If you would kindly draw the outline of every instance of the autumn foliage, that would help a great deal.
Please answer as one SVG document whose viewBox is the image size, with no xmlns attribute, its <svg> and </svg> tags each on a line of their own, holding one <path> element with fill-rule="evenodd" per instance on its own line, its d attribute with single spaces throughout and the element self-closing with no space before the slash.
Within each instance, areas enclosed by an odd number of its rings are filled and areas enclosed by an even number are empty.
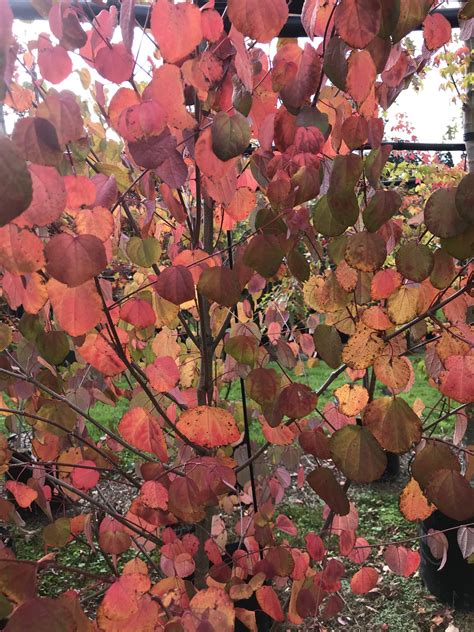
<svg viewBox="0 0 474 632">
<path fill-rule="evenodd" d="M 301 19 L 309 40 L 276 40 L 289 15 L 286 0 L 228 0 L 225 18 L 209 3 L 155 1 L 146 33 L 136 27 L 133 0 L 93 15 L 68 0 L 34 3 L 47 22 L 37 39 L 16 40 L 8 1 L 0 0 L 0 90 L 8 131 L 0 140 L 1 408 L 6 430 L 0 437 L 0 468 L 6 476 L 0 507 L 0 522 L 21 527 L 30 509 L 39 509 L 49 521 L 43 532 L 46 556 L 34 563 L 22 561 L 5 545 L 0 556 L 0 610 L 8 630 L 231 632 L 237 623 L 256 632 L 258 613 L 297 625 L 313 618 L 329 620 L 345 606 L 339 594 L 344 576 L 356 595 L 367 593 L 381 581 L 373 557 L 379 547 L 391 572 L 407 577 L 419 568 L 417 545 L 369 542 L 358 531 L 358 513 L 349 486 L 379 480 L 387 466 L 387 452 L 411 455 L 411 479 L 400 497 L 400 511 L 410 522 L 426 518 L 436 509 L 469 526 L 474 514 L 473 451 L 460 445 L 468 406 L 474 399 L 474 359 L 468 313 L 473 307 L 471 261 L 474 248 L 474 175 L 458 173 L 451 185 L 436 187 L 414 213 L 405 202 L 403 189 L 383 179 L 391 148 L 384 141 L 383 112 L 451 37 L 451 27 L 429 1 L 305 0 Z M 37 595 L 37 576 L 55 567 L 54 552 L 79 539 L 108 561 L 110 574 L 93 577 L 101 591 L 96 612 L 80 606 L 80 584 L 55 599 Z M 444 417 L 457 416 L 457 438 L 430 437 L 437 421 L 420 401 L 411 407 L 404 396 L 414 384 L 413 349 L 425 349 L 427 378 L 445 400 Z M 309 486 L 324 509 L 324 522 L 305 535 L 280 508 L 289 485 Z M 273 289 L 291 282 L 303 297 L 306 313 L 302 322 L 289 318 L 288 305 L 271 302 Z M 125 397 L 128 407 L 117 424 L 106 425 L 93 414 L 97 401 L 112 409 Z M 304 375 L 318 361 L 329 367 L 328 379 L 314 392 Z M 404 44 L 404 38 L 422 23 L 424 43 L 419 55 Z M 472 530 L 465 526 L 458 539 L 466 558 L 473 552 Z M 112 480 L 124 502 L 117 508 L 102 494 Z M 257 447 L 250 439 L 250 427 L 260 428 L 266 443 Z M 335 397 L 323 407 L 317 400 L 326 392 Z M 333 392 L 333 381 L 343 373 L 346 382 Z M 432 543 L 442 558 L 442 533 Z"/>
</svg>

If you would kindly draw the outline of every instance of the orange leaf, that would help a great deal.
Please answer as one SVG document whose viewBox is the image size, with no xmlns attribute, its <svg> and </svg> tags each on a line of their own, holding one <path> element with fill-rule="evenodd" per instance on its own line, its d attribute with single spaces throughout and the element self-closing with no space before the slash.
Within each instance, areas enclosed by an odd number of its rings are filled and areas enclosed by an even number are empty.
<svg viewBox="0 0 474 632">
<path fill-rule="evenodd" d="M 379 572 L 375 568 L 369 567 L 363 567 L 355 573 L 350 582 L 352 592 L 356 594 L 365 594 L 372 590 L 377 584 L 379 577 Z"/>
<path fill-rule="evenodd" d="M 262 415 L 258 417 L 262 427 L 262 432 L 266 440 L 275 445 L 290 445 L 293 443 L 295 436 L 295 431 L 292 427 L 281 425 L 276 428 L 271 427 Z"/>
<path fill-rule="evenodd" d="M 374 86 L 377 72 L 374 62 L 370 53 L 366 50 L 360 51 L 353 51 L 349 57 L 347 79 L 347 91 L 359 106 L 366 100 Z"/>
<path fill-rule="evenodd" d="M 367 404 L 369 399 L 369 395 L 366 389 L 359 385 L 344 384 L 344 385 L 335 390 L 335 395 L 339 402 L 338 407 L 341 413 L 350 417 L 354 417 L 360 413 L 364 409 Z"/>
<path fill-rule="evenodd" d="M 184 411 L 181 415 L 177 423 L 177 428 L 190 440 L 198 445 L 210 448 L 226 445 L 233 443 L 240 438 L 240 433 L 233 417 L 230 413 L 222 409 L 206 406 L 198 406 L 198 407 Z"/>
<path fill-rule="evenodd" d="M 198 46 L 202 39 L 201 15 L 197 5 L 182 3 L 175 5 L 165 0 L 158 0 L 152 9 L 151 29 L 164 60 L 171 63 L 176 63 L 188 55 Z"/>
<path fill-rule="evenodd" d="M 103 315 L 101 299 L 92 280 L 73 288 L 71 288 L 53 279 L 46 284 L 47 291 L 54 311 L 55 318 L 62 329 L 72 336 L 79 336 L 85 334 L 100 321 Z"/>
<path fill-rule="evenodd" d="M 66 188 L 67 196 L 67 200 L 66 205 L 69 210 L 78 209 L 82 206 L 89 206 L 93 204 L 96 198 L 96 189 L 92 181 L 87 176 L 63 176 L 64 184 Z"/>
<path fill-rule="evenodd" d="M 162 430 L 156 418 L 142 408 L 136 407 L 125 413 L 118 425 L 118 429 L 123 438 L 134 447 L 157 455 L 163 461 L 168 461 L 167 449 Z"/>
<path fill-rule="evenodd" d="M 97 206 L 92 209 L 83 209 L 75 213 L 75 221 L 78 234 L 92 234 L 104 242 L 112 235 L 114 224 L 114 219 L 112 213 L 107 209 L 101 206 Z"/>
<path fill-rule="evenodd" d="M 394 395 L 405 390 L 410 382 L 412 372 L 410 362 L 408 358 L 388 355 L 383 355 L 376 358 L 374 364 L 374 369 L 377 379 L 387 386 Z"/>
<path fill-rule="evenodd" d="M 424 520 L 430 516 L 435 510 L 435 506 L 428 502 L 419 485 L 415 479 L 411 478 L 403 490 L 400 497 L 399 504 L 401 512 L 407 520 L 412 521 Z"/>
<path fill-rule="evenodd" d="M 82 346 L 76 348 L 83 358 L 95 368 L 106 376 L 111 377 L 121 373 L 126 369 L 125 365 L 113 349 L 110 342 L 101 334 L 88 334 Z M 119 335 L 123 334 L 123 330 L 118 330 Z"/>
<path fill-rule="evenodd" d="M 219 588 L 212 587 L 198 591 L 191 600 L 189 605 L 196 618 L 203 620 L 203 627 L 207 627 L 220 632 L 234 632 L 235 612 L 232 602 L 226 592 Z"/>
<path fill-rule="evenodd" d="M 15 224 L 10 224 L 0 229 L 0 264 L 13 274 L 27 274 L 35 272 L 44 266 L 45 262 L 43 250 L 43 244 L 36 234 L 27 230 L 20 230 Z"/>
<path fill-rule="evenodd" d="M 31 504 L 38 496 L 37 492 L 24 483 L 11 480 L 8 480 L 5 484 L 5 488 L 12 493 L 18 505 L 22 508 L 28 508 Z"/>
<path fill-rule="evenodd" d="M 387 298 L 396 290 L 400 287 L 402 279 L 401 275 L 396 271 L 390 268 L 388 269 L 378 271 L 374 276 L 371 282 L 371 296 L 373 300 L 378 300 Z"/>
<path fill-rule="evenodd" d="M 262 610 L 273 619 L 276 621 L 285 621 L 285 616 L 279 600 L 275 592 L 271 586 L 263 586 L 256 591 L 256 597 L 259 605 Z"/>
<path fill-rule="evenodd" d="M 393 324 L 387 316 L 385 312 L 381 307 L 377 306 L 373 306 L 365 310 L 362 315 L 362 321 L 369 327 L 375 330 L 380 331 L 385 331 L 391 329 L 393 326 Z"/>
</svg>

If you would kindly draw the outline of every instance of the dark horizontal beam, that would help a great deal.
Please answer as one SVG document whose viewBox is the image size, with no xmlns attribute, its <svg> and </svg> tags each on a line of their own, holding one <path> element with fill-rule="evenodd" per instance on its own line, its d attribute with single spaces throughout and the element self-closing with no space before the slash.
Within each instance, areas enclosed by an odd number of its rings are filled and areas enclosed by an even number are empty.
<svg viewBox="0 0 474 632">
<path fill-rule="evenodd" d="M 391 145 L 393 150 L 408 151 L 433 151 L 437 152 L 460 151 L 465 152 L 465 143 L 435 143 L 419 142 L 397 141 L 385 141 L 382 143 Z M 369 145 L 363 149 L 370 149 Z"/>
<path fill-rule="evenodd" d="M 303 28 L 301 21 L 301 8 L 303 4 L 303 0 L 293 0 L 289 6 L 290 14 L 285 25 L 280 33 L 280 37 L 286 37 L 290 38 L 301 37 L 306 37 L 306 33 Z M 12 9 L 15 18 L 28 21 L 32 21 L 41 19 L 41 17 L 34 7 L 30 0 L 9 0 L 9 4 Z M 82 8 L 85 14 L 91 17 L 97 15 L 101 11 L 113 5 L 120 7 L 120 2 L 116 0 L 109 1 L 107 5 L 102 5 L 80 0 L 72 3 L 76 6 Z M 138 4 L 135 8 L 135 15 L 137 22 L 140 26 L 149 26 L 150 13 L 151 5 L 142 5 Z M 434 12 L 440 14 L 447 18 L 453 28 L 459 27 L 458 16 L 459 8 L 443 8 Z M 228 3 L 224 0 L 216 0 L 215 7 L 222 14 L 225 10 Z M 208 0 L 198 0 L 198 5 L 204 5 Z M 420 24 L 418 30 L 422 29 Z"/>
</svg>

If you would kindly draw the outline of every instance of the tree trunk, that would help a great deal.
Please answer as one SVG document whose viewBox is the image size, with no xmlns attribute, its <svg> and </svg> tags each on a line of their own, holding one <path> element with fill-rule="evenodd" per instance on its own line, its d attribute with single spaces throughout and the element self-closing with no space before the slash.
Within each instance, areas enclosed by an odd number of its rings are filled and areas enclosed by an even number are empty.
<svg viewBox="0 0 474 632">
<path fill-rule="evenodd" d="M 463 109 L 464 139 L 466 147 L 467 161 L 467 169 L 469 173 L 474 172 L 474 86 L 469 85 L 467 91 Z M 466 445 L 474 445 L 474 407 L 468 407 L 466 412 L 468 419 L 468 423 L 465 438 Z M 469 52 L 469 64 L 467 70 L 468 74 L 474 73 L 474 58 L 473 49 L 474 39 L 472 37 L 464 42 Z"/>
<path fill-rule="evenodd" d="M 463 109 L 464 133 L 464 138 L 466 146 L 467 158 L 467 168 L 469 172 L 474 171 L 474 86 L 468 86 L 466 97 Z M 472 38 L 464 42 L 469 51 L 470 61 L 467 71 L 470 74 L 474 73 L 474 63 L 473 50 L 474 38 Z"/>
</svg>

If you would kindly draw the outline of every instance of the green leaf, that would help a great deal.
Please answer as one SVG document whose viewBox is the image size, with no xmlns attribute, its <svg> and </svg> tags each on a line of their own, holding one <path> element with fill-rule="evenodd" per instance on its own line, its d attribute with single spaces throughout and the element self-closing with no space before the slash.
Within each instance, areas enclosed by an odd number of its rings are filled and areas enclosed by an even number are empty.
<svg viewBox="0 0 474 632">
<path fill-rule="evenodd" d="M 5 137 L 0 139 L 0 197 L 1 201 L 0 214 L 0 226 L 4 226 L 17 217 L 28 208 L 32 200 L 33 195 L 31 174 L 28 170 L 26 162 L 19 154 L 11 141 Z"/>
<path fill-rule="evenodd" d="M 224 112 L 219 112 L 215 118 L 212 127 L 212 148 L 214 152 L 219 159 L 224 161 L 229 160 L 240 155 L 245 151 L 249 144 L 251 136 L 250 126 L 246 118 L 238 111 L 231 117 Z"/>
<path fill-rule="evenodd" d="M 379 479 L 384 472 L 387 464 L 387 457 L 379 444 L 373 436 L 366 428 L 350 425 L 337 430 L 332 436 L 330 448 L 334 462 L 347 478 L 358 483 L 368 483 Z"/>
<path fill-rule="evenodd" d="M 239 336 L 235 336 L 228 339 L 225 344 L 225 351 L 239 363 L 251 366 L 253 367 L 256 361 L 258 354 L 258 342 L 256 338 L 252 336 L 241 335 Z"/>
<path fill-rule="evenodd" d="M 54 522 L 46 526 L 43 530 L 43 537 L 45 545 L 57 548 L 62 548 L 67 544 L 71 536 L 70 527 L 70 522 L 68 518 L 59 518 Z"/>
<path fill-rule="evenodd" d="M 158 262 L 160 258 L 162 250 L 159 241 L 153 237 L 149 237 L 143 240 L 138 237 L 132 237 L 127 245 L 127 253 L 133 263 L 142 267 L 151 267 L 153 264 Z"/>
</svg>

